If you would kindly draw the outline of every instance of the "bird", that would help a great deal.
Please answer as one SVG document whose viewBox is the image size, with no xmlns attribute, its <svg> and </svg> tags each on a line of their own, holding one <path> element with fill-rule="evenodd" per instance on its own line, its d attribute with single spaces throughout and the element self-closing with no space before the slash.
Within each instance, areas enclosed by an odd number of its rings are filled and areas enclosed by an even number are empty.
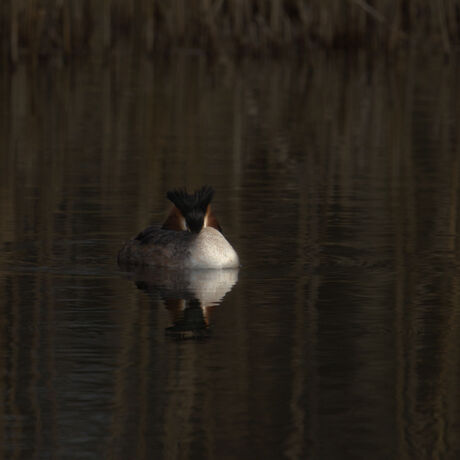
<svg viewBox="0 0 460 460">
<path fill-rule="evenodd" d="M 214 190 L 211 186 L 205 185 L 189 194 L 185 188 L 181 188 L 168 191 L 165 196 L 174 204 L 162 226 L 149 226 L 124 244 L 118 254 L 118 265 L 124 268 L 144 266 L 155 266 L 176 269 L 218 269 L 237 268 L 240 264 L 238 255 L 223 234 L 222 228 L 211 209 L 211 204 L 214 194 Z"/>
</svg>

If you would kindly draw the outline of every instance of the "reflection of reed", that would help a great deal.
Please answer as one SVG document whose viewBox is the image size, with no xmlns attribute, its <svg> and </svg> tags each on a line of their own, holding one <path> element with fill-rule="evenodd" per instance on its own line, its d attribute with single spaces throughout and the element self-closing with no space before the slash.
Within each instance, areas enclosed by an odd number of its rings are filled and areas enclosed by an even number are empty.
<svg viewBox="0 0 460 460">
<path fill-rule="evenodd" d="M 46 69 L 33 77 L 21 66 L 9 77 L 0 74 L 0 95 L 5 104 L 0 113 L 0 136 L 3 140 L 0 173 L 0 267 L 88 265 L 92 261 L 109 264 L 124 238 L 162 214 L 163 192 L 171 184 L 192 186 L 219 178 L 216 206 L 229 234 L 233 235 L 248 273 L 283 270 L 280 279 L 254 289 L 247 278 L 233 298 L 234 309 L 223 311 L 220 331 L 229 335 L 200 354 L 199 344 L 165 349 L 151 333 L 166 328 L 167 320 L 140 295 L 127 296 L 118 279 L 99 283 L 109 290 L 113 323 L 121 329 L 111 350 L 116 362 L 110 401 L 111 421 L 107 425 L 108 453 L 128 452 L 130 443 L 139 445 L 138 458 L 149 458 L 152 444 L 171 453 L 190 453 L 197 444 L 215 455 L 231 442 L 222 435 L 231 432 L 242 448 L 262 447 L 265 432 L 274 433 L 267 443 L 279 455 L 317 457 L 330 429 L 342 443 L 355 433 L 338 431 L 364 422 L 380 431 L 368 433 L 369 443 L 390 438 L 387 454 L 397 452 L 399 458 L 420 457 L 422 450 L 440 458 L 459 442 L 450 428 L 459 424 L 458 321 L 458 152 L 452 148 L 458 144 L 458 101 L 455 65 L 427 62 L 421 74 L 414 55 L 389 71 L 383 63 L 360 56 L 353 61 L 331 61 L 319 56 L 313 68 L 241 63 L 241 68 L 221 67 L 207 69 L 200 57 L 178 58 L 171 68 L 133 61 L 131 67 L 115 55 L 112 65 L 86 64 L 80 68 Z M 5 397 L 0 407 L 0 440 L 28 436 L 27 416 L 34 419 L 34 446 L 58 445 L 58 416 L 73 411 L 58 404 L 56 382 L 64 364 L 55 355 L 61 343 L 54 289 L 56 278 L 50 274 L 26 277 L 19 275 L 1 277 L 3 296 L 0 301 L 1 346 L 0 367 L 8 371 L 1 383 Z M 325 382 L 337 375 L 328 368 L 328 336 L 344 343 L 340 355 L 350 370 L 349 386 L 340 387 L 347 410 L 330 419 Z M 346 278 L 332 280 L 348 302 L 342 309 L 327 303 L 331 271 Z M 264 361 L 266 352 L 273 352 L 273 367 L 286 372 L 269 374 L 252 364 Z M 28 292 L 33 299 L 29 332 L 21 300 Z M 84 255 L 72 243 L 80 237 L 97 241 Z M 232 392 L 215 393 L 206 378 L 217 375 L 219 389 L 231 382 Z M 283 303 L 285 308 L 256 309 L 263 303 Z M 226 356 L 225 368 L 216 372 L 216 357 Z M 295 286 L 282 299 L 277 291 L 287 284 Z M 20 421 L 13 428 L 4 421 L 9 415 Z M 346 333 L 362 323 L 366 326 L 355 335 Z M 257 424 L 247 422 L 246 414 L 257 414 Z M 31 346 L 26 352 L 17 347 L 20 342 Z M 286 419 L 284 432 L 275 422 Z M 258 329 L 261 314 L 267 323 Z M 284 400 L 276 407 L 266 402 Z M 192 429 L 197 419 L 203 428 Z M 236 428 L 232 416 L 242 422 Z M 164 431 L 152 433 L 152 425 Z"/>
<path fill-rule="evenodd" d="M 433 399 L 421 400 L 416 391 L 424 382 L 418 363 L 425 358 L 417 350 L 421 347 L 420 338 L 415 333 L 422 325 L 429 330 L 433 325 L 428 318 L 420 324 L 420 309 L 425 309 L 417 289 L 437 280 L 437 270 L 413 272 L 419 261 L 423 266 L 426 252 L 442 249 L 443 234 L 450 228 L 450 235 L 445 239 L 452 248 L 456 218 L 451 210 L 456 208 L 458 164 L 450 160 L 451 137 L 439 142 L 438 134 L 452 133 L 448 120 L 450 91 L 442 94 L 440 104 L 434 97 L 432 109 L 441 110 L 440 130 L 422 127 L 442 145 L 442 161 L 432 162 L 436 172 L 419 170 L 427 157 L 432 161 L 431 153 L 414 154 L 413 131 L 423 121 L 414 107 L 417 91 L 427 83 L 416 79 L 413 61 L 402 78 L 397 76 L 397 85 L 391 88 L 393 96 L 388 96 L 387 88 L 373 76 L 370 88 L 355 81 L 347 80 L 347 85 L 340 87 L 340 71 L 319 75 L 322 86 L 314 87 L 318 80 L 313 79 L 310 99 L 308 105 L 311 114 L 299 114 L 295 103 L 289 106 L 294 118 L 303 120 L 303 128 L 310 120 L 325 120 L 330 114 L 342 114 L 340 107 L 344 107 L 343 124 L 333 122 L 322 140 L 312 139 L 309 143 L 309 159 L 315 156 L 317 145 L 324 149 L 316 165 L 305 165 L 305 182 L 314 184 L 314 178 L 307 175 L 309 170 L 321 171 L 320 161 L 324 160 L 326 173 L 316 189 L 299 200 L 305 208 L 321 193 L 326 183 L 326 196 L 322 195 L 322 203 L 335 203 L 338 195 L 342 209 L 364 208 L 369 203 L 357 204 L 356 197 L 378 199 L 367 211 L 374 219 L 360 222 L 353 230 L 356 234 L 350 243 L 362 247 L 388 244 L 395 248 L 395 306 L 392 318 L 390 310 L 386 314 L 386 320 L 393 321 L 394 343 L 396 358 L 394 389 L 397 409 L 395 415 L 398 451 L 409 455 L 415 444 L 425 446 L 432 442 L 431 448 L 441 453 L 446 446 L 437 444 L 446 434 L 442 417 L 433 424 L 438 435 L 427 438 L 421 427 L 428 422 L 420 407 L 432 406 L 435 413 L 445 413 L 446 401 L 455 398 L 454 393 L 445 391 L 444 369 L 439 377 L 439 387 Z M 277 174 L 264 176 L 272 183 L 283 183 L 283 179 L 292 180 L 293 176 L 289 166 L 290 161 L 299 166 L 294 155 L 296 145 L 301 144 L 294 127 L 286 128 L 290 134 L 284 137 L 288 143 L 286 150 L 292 155 L 281 162 L 281 156 L 271 157 L 271 151 L 250 149 L 250 164 L 262 166 L 256 173 L 260 176 L 274 171 L 274 164 L 278 165 Z M 292 434 L 290 455 L 302 449 L 295 441 L 303 423 L 301 412 L 296 411 L 296 402 L 302 393 L 298 382 L 305 380 L 305 368 L 298 366 L 293 382 L 293 416 L 297 422 Z M 268 227 L 279 233 L 283 230 L 272 227 L 290 222 L 294 213 L 285 209 L 274 221 L 261 220 L 264 228 L 257 228 L 257 219 L 250 233 L 258 234 Z M 443 177 L 452 177 L 453 191 L 436 187 L 437 196 L 428 198 L 419 191 Z M 281 118 L 268 125 L 280 129 L 286 116 L 285 107 L 274 98 L 264 102 L 263 113 L 267 107 Z M 371 239 L 382 225 L 395 226 L 394 240 L 378 242 Z M 455 340 L 445 333 L 439 352 L 445 357 L 445 372 L 459 357 L 447 355 L 447 342 L 454 344 Z M 424 220 L 435 221 L 435 235 L 424 235 Z M 442 297 L 439 307 L 453 311 L 448 297 Z M 395 195 L 389 206 L 393 214 L 389 215 L 385 205 L 388 191 Z M 362 378 L 376 378 L 370 365 L 368 370 L 363 370 Z M 327 103 L 320 101 L 326 86 L 331 92 Z M 318 121 L 319 128 L 308 131 L 318 136 L 326 125 Z M 265 145 L 273 146 L 276 133 L 273 129 Z M 367 105 L 371 92 L 378 94 L 371 106 Z M 300 318 L 304 332 L 313 325 Z M 246 168 L 248 185 L 255 179 Z M 443 262 L 447 271 L 450 263 L 449 255 Z M 356 393 L 366 393 L 366 388 L 356 387 Z M 440 83 L 444 89 L 453 87 L 448 83 Z M 429 204 L 428 210 L 421 208 L 420 202 L 427 206 L 426 197 Z M 302 248 L 302 238 L 297 238 L 296 244 Z M 386 103 L 387 96 L 394 101 L 391 106 Z M 360 344 L 357 339 L 356 347 L 366 346 L 364 341 Z M 426 114 L 430 109 L 424 106 L 422 114 Z M 314 227 L 307 230 L 309 234 L 314 235 Z M 295 351 L 303 339 L 297 339 Z M 455 120 L 457 115 L 455 110 L 450 117 Z M 319 213 L 323 218 L 328 208 Z M 302 213 L 298 212 L 298 218 L 302 223 Z M 422 248 L 422 240 L 430 246 Z M 340 147 L 340 156 L 333 151 Z M 301 351 L 296 351 L 294 356 L 303 355 Z M 408 445 L 407 432 L 412 439 Z M 288 186 L 281 187 L 288 194 Z M 449 222 L 445 218 L 446 214 L 451 216 Z M 300 278 L 299 287 L 305 282 Z M 454 249 L 453 257 L 459 257 Z M 423 176 L 427 171 L 430 179 Z M 455 172 L 447 171 L 452 166 Z M 446 321 L 445 328 L 451 329 Z M 360 189 L 360 179 L 364 181 Z M 306 316 L 301 312 L 299 318 Z"/>
<path fill-rule="evenodd" d="M 9 370 L 9 380 L 8 384 L 9 392 L 8 403 L 11 415 L 14 422 L 9 424 L 10 436 L 12 440 L 13 452 L 13 457 L 19 457 L 21 439 L 23 430 L 19 404 L 22 389 L 20 384 L 21 380 L 20 357 L 19 353 L 21 340 L 19 332 L 20 326 L 19 308 L 20 304 L 17 287 L 13 283 L 12 290 L 12 303 L 13 305 L 11 319 L 11 337 L 9 344 L 11 347 L 11 366 Z"/>
<path fill-rule="evenodd" d="M 393 147 L 394 155 L 393 165 L 394 217 L 396 226 L 395 239 L 395 266 L 397 274 L 395 286 L 395 311 L 396 379 L 395 392 L 397 408 L 396 421 L 398 440 L 398 449 L 404 459 L 415 455 L 423 457 L 426 448 L 430 458 L 438 458 L 447 455 L 451 441 L 445 418 L 452 414 L 447 408 L 453 396 L 451 389 L 452 364 L 458 360 L 458 354 L 449 351 L 458 337 L 454 338 L 451 319 L 455 303 L 455 290 L 444 284 L 438 287 L 443 291 L 431 305 L 426 305 L 420 293 L 434 283 L 439 274 L 435 255 L 441 248 L 445 238 L 448 252 L 444 257 L 441 270 L 449 277 L 456 280 L 456 273 L 451 268 L 452 259 L 458 257 L 455 245 L 455 213 L 448 212 L 457 200 L 458 188 L 456 181 L 458 166 L 457 161 L 439 161 L 434 167 L 439 168 L 439 177 L 449 177 L 448 168 L 452 167 L 451 191 L 446 190 L 440 193 L 436 203 L 423 199 L 417 189 L 417 181 L 430 181 L 431 171 L 425 171 L 427 178 L 419 173 L 424 164 L 417 165 L 417 157 L 406 153 L 415 151 L 410 132 L 417 129 L 417 123 L 424 125 L 424 120 L 413 116 L 414 94 L 421 82 L 417 81 L 410 66 L 405 94 L 400 112 L 404 118 L 395 122 L 395 127 L 406 126 L 404 131 L 392 129 L 399 134 Z M 435 367 L 440 367 L 431 383 L 423 376 L 423 367 Z M 429 234 L 422 234 L 423 219 L 434 223 L 435 229 Z M 442 157 L 449 157 L 450 142 L 440 140 Z M 426 333 L 432 329 L 443 332 L 438 339 Z M 423 352 L 425 347 L 431 348 L 433 341 L 440 344 L 428 353 Z M 445 93 L 441 98 L 440 105 L 448 102 L 449 97 Z M 442 123 L 440 132 L 448 131 L 448 126 Z M 427 390 L 430 395 L 426 400 L 422 396 Z M 445 88 L 449 84 L 441 82 L 439 87 Z M 438 325 L 437 316 L 445 317 Z M 447 109 L 446 105 L 442 111 L 444 117 Z M 422 200 L 423 208 L 417 203 Z M 441 71 L 441 80 L 445 77 Z M 437 354 L 442 358 L 438 362 Z M 433 269 L 426 264 L 433 264 Z M 441 191 L 437 186 L 436 193 Z"/>
</svg>

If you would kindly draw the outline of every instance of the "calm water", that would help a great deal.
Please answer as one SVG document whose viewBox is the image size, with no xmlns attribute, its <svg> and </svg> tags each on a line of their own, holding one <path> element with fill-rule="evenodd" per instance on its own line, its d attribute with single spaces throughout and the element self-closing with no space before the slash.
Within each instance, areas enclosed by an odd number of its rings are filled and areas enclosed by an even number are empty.
<svg viewBox="0 0 460 460">
<path fill-rule="evenodd" d="M 0 458 L 169 459 L 318 459 L 460 459 L 460 417 L 459 182 L 460 84 L 457 64 L 424 57 L 389 62 L 316 58 L 314 66 L 279 63 L 249 62 L 234 66 L 222 61 L 210 67 L 198 56 L 176 56 L 169 64 L 144 62 L 120 56 L 106 63 L 87 62 L 74 66 L 47 65 L 35 71 L 25 67 L 0 74 Z M 207 183 L 217 188 L 214 209 L 243 263 L 240 271 L 223 274 L 124 273 L 116 266 L 116 254 L 123 241 L 150 223 L 162 220 L 168 207 L 164 195 L 169 188 L 185 185 L 191 188 Z"/>
</svg>

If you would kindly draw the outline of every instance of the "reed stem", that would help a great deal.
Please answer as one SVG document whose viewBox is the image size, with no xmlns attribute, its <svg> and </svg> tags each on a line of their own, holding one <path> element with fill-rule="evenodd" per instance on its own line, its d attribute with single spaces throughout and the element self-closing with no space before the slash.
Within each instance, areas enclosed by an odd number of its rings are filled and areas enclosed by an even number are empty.
<svg viewBox="0 0 460 460">
<path fill-rule="evenodd" d="M 408 39 L 422 46 L 437 47 L 450 54 L 459 45 L 460 0 L 393 0 L 351 0 L 339 2 L 332 0 L 176 0 L 169 2 L 158 0 L 89 0 L 78 2 L 63 0 L 7 0 L 0 10 L 0 23 L 5 31 L 0 36 L 3 42 L 0 50 L 7 50 L 13 64 L 24 54 L 46 56 L 58 53 L 69 55 L 101 51 L 107 51 L 124 41 L 130 41 L 139 51 L 168 53 L 179 47 L 197 49 L 210 54 L 304 55 L 311 47 L 361 49 L 377 52 L 387 49 L 393 50 L 406 45 Z"/>
</svg>

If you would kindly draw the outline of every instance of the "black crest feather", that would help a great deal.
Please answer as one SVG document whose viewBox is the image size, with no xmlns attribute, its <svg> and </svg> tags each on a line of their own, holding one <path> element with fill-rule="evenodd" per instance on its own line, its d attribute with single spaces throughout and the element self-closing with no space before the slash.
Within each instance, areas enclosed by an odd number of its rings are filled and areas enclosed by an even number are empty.
<svg viewBox="0 0 460 460">
<path fill-rule="evenodd" d="M 206 213 L 207 208 L 213 198 L 214 190 L 212 187 L 206 185 L 201 188 L 192 194 L 187 193 L 186 189 L 176 189 L 167 192 L 166 196 L 179 210 L 185 216 L 194 210 L 200 210 L 204 213 Z"/>
</svg>

